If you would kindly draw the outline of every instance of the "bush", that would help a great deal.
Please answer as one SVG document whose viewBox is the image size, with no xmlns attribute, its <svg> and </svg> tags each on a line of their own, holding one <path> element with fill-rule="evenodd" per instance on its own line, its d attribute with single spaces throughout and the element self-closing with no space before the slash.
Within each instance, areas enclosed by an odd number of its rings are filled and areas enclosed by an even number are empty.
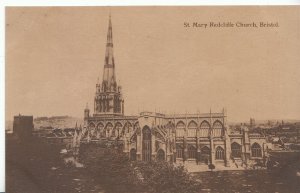
<svg viewBox="0 0 300 193">
<path fill-rule="evenodd" d="M 213 164 L 209 164 L 208 167 L 212 172 L 215 168 L 215 165 Z"/>
<path fill-rule="evenodd" d="M 134 192 L 138 192 L 157 193 L 155 192 L 164 193 L 191 193 L 199 191 L 200 184 L 189 175 L 183 167 L 176 167 L 172 164 L 165 162 L 152 162 L 148 163 L 142 162 L 131 162 L 125 154 L 120 150 L 113 148 L 109 148 L 97 147 L 97 145 L 87 144 L 80 147 L 80 160 L 90 172 L 94 175 L 95 179 L 104 187 L 107 192 L 121 193 Z"/>
</svg>

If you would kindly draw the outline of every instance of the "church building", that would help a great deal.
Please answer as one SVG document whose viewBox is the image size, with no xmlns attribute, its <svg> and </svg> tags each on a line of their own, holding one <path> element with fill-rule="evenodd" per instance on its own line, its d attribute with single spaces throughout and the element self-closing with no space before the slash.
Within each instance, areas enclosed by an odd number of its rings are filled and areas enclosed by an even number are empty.
<svg viewBox="0 0 300 193">
<path fill-rule="evenodd" d="M 102 83 L 96 83 L 96 91 L 94 101 L 94 109 L 92 114 L 88 108 L 84 109 L 85 133 L 81 139 L 81 143 L 100 143 L 100 141 L 117 141 L 123 145 L 123 150 L 129 156 L 131 160 L 151 161 L 155 160 L 179 163 L 189 163 L 197 165 L 204 164 L 209 164 L 220 165 L 227 167 L 238 164 L 246 164 L 251 162 L 251 160 L 262 160 L 265 155 L 265 137 L 257 133 L 251 133 L 245 126 L 236 132 L 230 131 L 227 122 L 227 114 L 225 108 L 219 112 L 214 112 L 191 114 L 165 114 L 153 112 L 142 112 L 135 116 L 125 116 L 124 101 L 122 94 L 122 87 L 116 82 L 115 65 L 113 50 L 113 38 L 111 17 L 109 17 L 108 31 Z"/>
</svg>

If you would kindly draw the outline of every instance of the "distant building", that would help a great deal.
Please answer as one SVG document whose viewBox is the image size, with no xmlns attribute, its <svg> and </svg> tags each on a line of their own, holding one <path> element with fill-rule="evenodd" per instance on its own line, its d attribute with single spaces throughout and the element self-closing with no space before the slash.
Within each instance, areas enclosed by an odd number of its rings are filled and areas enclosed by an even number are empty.
<svg viewBox="0 0 300 193">
<path fill-rule="evenodd" d="M 256 127 L 255 126 L 255 119 L 254 118 L 250 118 L 250 128 Z"/>
<path fill-rule="evenodd" d="M 72 147 L 71 146 L 75 130 L 74 128 L 67 128 L 61 129 L 57 128 L 50 131 L 52 132 L 47 134 L 42 138 L 44 139 L 49 143 L 56 144 L 60 144 L 64 146 L 68 149 Z"/>
<path fill-rule="evenodd" d="M 34 128 L 33 121 L 33 116 L 27 116 L 21 115 L 19 114 L 18 116 L 14 116 L 13 127 L 13 134 L 18 138 L 22 140 L 25 140 L 31 138 L 33 129 Z"/>
<path fill-rule="evenodd" d="M 42 139 L 48 143 L 53 144 L 58 144 L 64 146 L 68 149 L 72 147 L 71 146 L 75 130 L 74 128 L 53 128 L 50 126 L 46 127 L 42 127 L 38 130 L 33 131 L 32 134 L 34 137 L 38 137 Z"/>
</svg>

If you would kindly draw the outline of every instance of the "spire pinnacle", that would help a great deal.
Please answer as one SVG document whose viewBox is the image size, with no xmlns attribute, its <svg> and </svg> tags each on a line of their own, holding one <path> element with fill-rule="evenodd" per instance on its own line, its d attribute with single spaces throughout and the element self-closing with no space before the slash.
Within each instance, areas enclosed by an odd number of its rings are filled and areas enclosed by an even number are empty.
<svg viewBox="0 0 300 193">
<path fill-rule="evenodd" d="M 112 33 L 112 27 L 111 16 L 109 13 L 109 23 L 107 37 L 107 46 L 109 46 L 113 47 L 112 36 L 113 38 Z"/>
<path fill-rule="evenodd" d="M 115 66 L 113 52 L 113 39 L 112 28 L 111 15 L 109 14 L 108 30 L 107 35 L 106 50 L 105 57 L 104 72 L 103 76 L 103 80 L 107 85 L 109 89 L 110 87 L 110 86 L 116 83 L 115 76 Z"/>
</svg>

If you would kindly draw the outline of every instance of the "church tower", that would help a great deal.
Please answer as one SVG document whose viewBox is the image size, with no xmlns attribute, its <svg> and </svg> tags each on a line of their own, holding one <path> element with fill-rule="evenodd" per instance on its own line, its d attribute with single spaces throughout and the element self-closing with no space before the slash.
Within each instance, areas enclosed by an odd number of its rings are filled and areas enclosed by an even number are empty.
<svg viewBox="0 0 300 193">
<path fill-rule="evenodd" d="M 124 101 L 122 95 L 121 86 L 117 86 L 115 71 L 115 63 L 113 53 L 113 42 L 112 27 L 111 16 L 109 16 L 109 20 L 107 37 L 106 50 L 104 64 L 103 79 L 101 84 L 98 80 L 96 87 L 96 91 L 94 103 L 94 113 L 96 116 L 107 115 L 116 116 L 120 115 L 124 115 Z"/>
</svg>

